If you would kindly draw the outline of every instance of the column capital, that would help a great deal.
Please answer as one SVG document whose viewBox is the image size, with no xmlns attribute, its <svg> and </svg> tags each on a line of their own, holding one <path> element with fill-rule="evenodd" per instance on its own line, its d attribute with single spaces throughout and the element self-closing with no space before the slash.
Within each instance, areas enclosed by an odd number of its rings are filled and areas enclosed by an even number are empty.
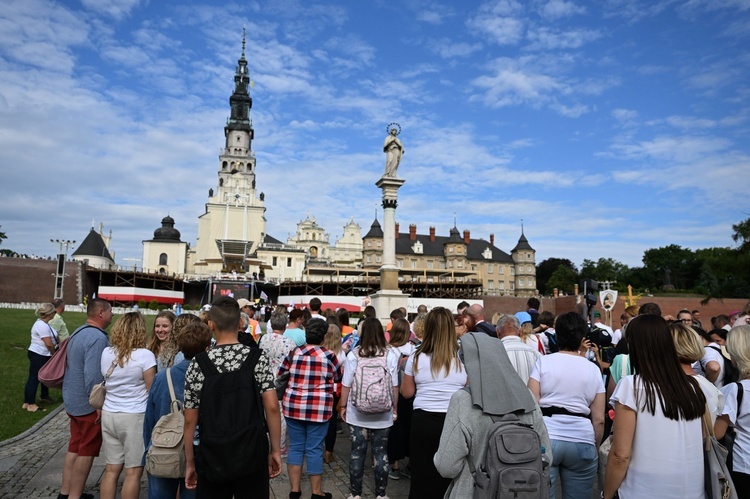
<svg viewBox="0 0 750 499">
<path fill-rule="evenodd" d="M 385 209 L 392 208 L 392 209 L 396 209 L 398 204 L 396 199 L 383 199 L 382 203 L 382 207 Z"/>
</svg>

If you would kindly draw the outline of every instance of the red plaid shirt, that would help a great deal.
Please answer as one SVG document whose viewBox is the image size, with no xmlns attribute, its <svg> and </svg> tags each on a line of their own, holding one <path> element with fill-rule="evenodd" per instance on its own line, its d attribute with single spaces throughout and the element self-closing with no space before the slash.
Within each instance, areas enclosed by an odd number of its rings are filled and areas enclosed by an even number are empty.
<svg viewBox="0 0 750 499">
<path fill-rule="evenodd" d="M 333 401 L 334 383 L 340 381 L 340 373 L 336 356 L 330 351 L 318 345 L 305 345 L 294 350 L 284 361 L 277 372 L 279 376 L 289 370 L 289 381 L 282 400 L 283 413 L 285 417 L 300 420 L 315 422 L 327 422 L 333 414 Z"/>
</svg>

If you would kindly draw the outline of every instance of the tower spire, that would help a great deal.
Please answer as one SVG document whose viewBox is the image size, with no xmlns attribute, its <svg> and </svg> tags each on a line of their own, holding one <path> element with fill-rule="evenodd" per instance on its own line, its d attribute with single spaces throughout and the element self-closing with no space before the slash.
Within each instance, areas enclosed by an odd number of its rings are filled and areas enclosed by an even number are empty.
<svg viewBox="0 0 750 499">
<path fill-rule="evenodd" d="M 248 67 L 248 63 L 245 57 L 246 39 L 246 29 L 243 25 L 242 47 L 241 56 L 238 61 L 234 78 L 235 88 L 229 100 L 231 108 L 231 114 L 226 127 L 225 132 L 232 130 L 238 130 L 249 131 L 252 139 L 252 124 L 250 118 L 250 110 L 252 106 L 252 100 L 249 94 L 248 89 L 250 82 Z"/>
<path fill-rule="evenodd" d="M 245 57 L 246 36 L 246 28 L 244 24 L 243 25 L 243 29 L 242 46 L 241 59 L 244 59 Z"/>
</svg>

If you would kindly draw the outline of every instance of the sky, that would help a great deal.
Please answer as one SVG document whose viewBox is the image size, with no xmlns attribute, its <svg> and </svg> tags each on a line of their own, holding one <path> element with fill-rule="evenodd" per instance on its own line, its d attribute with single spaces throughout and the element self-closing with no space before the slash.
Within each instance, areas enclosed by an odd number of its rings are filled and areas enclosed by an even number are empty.
<svg viewBox="0 0 750 499">
<path fill-rule="evenodd" d="M 49 239 L 83 240 L 93 225 L 112 232 L 111 248 L 119 265 L 133 265 L 165 215 L 173 216 L 184 240 L 193 246 L 210 187 L 215 189 L 235 67 L 240 54 L 243 26 L 248 30 L 246 54 L 251 74 L 258 190 L 265 193 L 267 233 L 283 241 L 309 213 L 336 239 L 352 217 L 366 233 L 376 214 L 382 223 L 381 193 L 375 185 L 384 170 L 383 142 L 389 122 L 399 123 L 405 152 L 397 174 L 407 181 L 400 190 L 396 217 L 404 232 L 412 222 L 424 234 L 433 225 L 442 236 L 455 224 L 476 239 L 495 234 L 496 246 L 508 252 L 516 245 L 522 227 L 539 260 L 565 257 L 580 265 L 583 260 L 610 257 L 632 266 L 640 265 L 644 250 L 674 244 L 690 248 L 733 247 L 732 226 L 750 215 L 750 0 L 634 0 L 366 1 L 273 0 L 217 3 L 163 0 L 1 0 L 0 17 L 0 230 L 8 236 L 0 247 L 40 256 L 55 255 L 60 248 Z"/>
</svg>

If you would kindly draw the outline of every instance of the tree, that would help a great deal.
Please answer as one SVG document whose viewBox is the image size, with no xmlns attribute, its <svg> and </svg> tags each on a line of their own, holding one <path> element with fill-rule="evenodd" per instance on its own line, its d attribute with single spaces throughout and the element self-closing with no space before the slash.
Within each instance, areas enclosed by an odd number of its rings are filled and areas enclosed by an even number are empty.
<svg viewBox="0 0 750 499">
<path fill-rule="evenodd" d="M 750 217 L 741 222 L 732 226 L 734 232 L 732 236 L 733 240 L 740 243 L 739 250 L 742 251 L 746 251 L 750 250 Z"/>
<path fill-rule="evenodd" d="M 584 279 L 590 278 L 599 281 L 616 281 L 617 285 L 612 288 L 623 290 L 629 284 L 631 271 L 627 265 L 615 260 L 611 258 L 600 258 L 595 262 L 588 259 L 584 259 L 581 269 L 580 276 Z"/>
<path fill-rule="evenodd" d="M 7 235 L 3 232 L 0 232 L 0 244 L 2 244 L 2 241 L 5 239 L 7 239 Z"/>
<path fill-rule="evenodd" d="M 553 287 L 548 286 L 547 283 L 550 278 L 561 265 L 571 270 L 576 274 L 576 279 L 572 282 L 576 282 L 578 271 L 574 263 L 568 259 L 556 258 L 549 258 L 539 263 L 536 268 L 536 273 L 537 285 L 540 293 L 548 295 L 552 293 Z"/>
<path fill-rule="evenodd" d="M 546 286 L 550 293 L 556 288 L 561 293 L 566 293 L 570 294 L 574 292 L 574 287 L 578 280 L 578 273 L 572 269 L 565 265 L 559 265 L 547 281 Z"/>
<path fill-rule="evenodd" d="M 646 250 L 643 257 L 644 268 L 651 288 L 655 290 L 667 284 L 672 284 L 676 289 L 689 290 L 694 288 L 699 278 L 702 262 L 691 249 L 672 244 L 668 246 Z"/>
</svg>

